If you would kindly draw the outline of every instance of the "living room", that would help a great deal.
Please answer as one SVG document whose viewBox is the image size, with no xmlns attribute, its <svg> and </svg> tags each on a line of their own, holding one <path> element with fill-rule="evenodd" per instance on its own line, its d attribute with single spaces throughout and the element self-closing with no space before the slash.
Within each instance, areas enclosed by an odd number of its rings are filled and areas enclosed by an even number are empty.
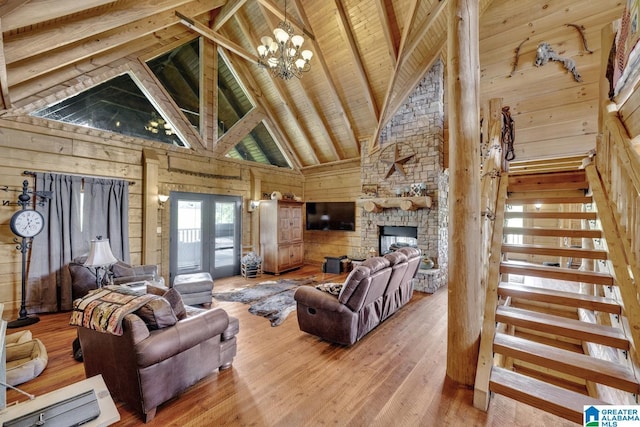
<svg viewBox="0 0 640 427">
<path fill-rule="evenodd" d="M 344 276 L 322 275 L 322 264 L 327 256 L 355 256 L 372 247 L 379 253 L 379 228 L 385 222 L 418 228 L 419 246 L 437 265 L 433 273 L 423 279 L 412 303 L 361 343 L 349 349 L 331 345 L 299 332 L 294 315 L 274 329 L 264 319 L 246 314 L 246 306 L 236 303 L 219 303 L 230 314 L 240 319 L 239 349 L 232 370 L 208 378 L 157 412 L 156 425 L 259 424 L 295 425 L 328 422 L 360 424 L 399 422 L 419 425 L 434 416 L 455 425 L 469 408 L 469 392 L 446 380 L 446 295 L 448 246 L 447 171 L 449 164 L 447 71 L 444 2 L 372 2 L 370 6 L 324 4 L 316 9 L 307 1 L 291 3 L 262 1 L 239 2 L 240 18 L 231 19 L 222 2 L 204 6 L 199 1 L 165 2 L 154 16 L 157 27 L 119 51 L 100 47 L 92 54 L 79 54 L 82 37 L 67 42 L 77 60 L 50 65 L 48 71 L 34 69 L 46 52 L 18 55 L 23 25 L 5 31 L 5 43 L 9 48 L 9 82 L 0 85 L 12 95 L 0 120 L 0 174 L 5 191 L 0 216 L 3 254 L 0 264 L 0 297 L 7 320 L 16 316 L 21 305 L 21 261 L 9 225 L 17 194 L 26 178 L 33 187 L 30 171 L 128 181 L 128 262 L 133 265 L 153 264 L 168 283 L 176 276 L 172 264 L 172 204 L 179 193 L 232 196 L 240 200 L 240 246 L 260 251 L 260 208 L 251 209 L 252 202 L 270 199 L 273 193 L 300 198 L 305 202 L 352 202 L 356 206 L 355 231 L 304 230 L 304 266 L 281 276 L 296 278 L 322 276 L 324 280 L 341 280 Z M 516 157 L 522 160 L 578 154 L 595 145 L 601 60 L 609 48 L 601 45 L 601 29 L 622 14 L 621 2 L 609 1 L 587 6 L 575 2 L 545 7 L 537 4 L 526 12 L 506 1 L 482 2 L 480 23 L 481 103 L 485 109 L 490 99 L 501 98 L 513 108 L 517 127 Z M 143 94 L 170 120 L 188 147 L 42 118 L 33 114 L 126 73 L 144 88 Z M 287 17 L 314 29 L 312 70 L 288 82 L 279 81 L 240 55 L 229 39 L 254 44 L 238 34 L 255 24 L 256 37 Z M 200 47 L 199 65 L 203 68 L 201 118 L 196 128 L 144 63 L 196 39 Z M 45 339 L 51 359 L 42 377 L 24 388 L 37 395 L 84 378 L 82 367 L 70 357 L 73 328 L 67 326 L 69 313 L 41 314 L 42 320 L 30 328 Z M 240 78 L 254 107 L 233 126 L 218 116 L 217 68 L 225 60 Z M 280 167 L 226 155 L 260 123 L 265 123 L 289 167 Z M 383 3 L 397 15 L 370 40 L 366 29 L 342 49 L 333 52 L 331 34 L 339 32 L 346 41 L 358 13 L 373 13 Z M 537 42 L 545 40 L 564 47 L 562 53 L 574 57 L 585 82 L 575 82 L 559 65 L 533 66 Z M 365 210 L 366 201 L 406 196 L 413 184 L 424 184 L 433 204 L 430 208 Z M 497 401 L 502 411 L 543 422 L 562 422 L 530 408 L 502 399 Z M 589 45 L 597 54 L 586 54 L 574 28 L 565 27 L 566 21 L 584 24 Z M 215 288 L 234 287 L 246 282 L 238 276 L 215 279 Z M 498 415 L 479 411 L 473 415 L 478 424 L 499 423 Z M 121 406 L 122 425 L 135 425 L 141 420 Z M 57 26 L 33 23 L 40 41 Z M 513 48 L 529 37 L 523 45 L 521 63 L 514 62 Z M 135 14 L 119 25 L 130 30 L 140 17 Z M 69 29 L 76 22 L 91 24 L 71 15 L 61 28 Z M 102 13 L 97 0 L 89 12 L 94 19 Z M 402 33 L 403 22 L 413 22 L 413 32 Z M 526 29 L 528 25 L 541 27 L 534 36 Z M 125 1 L 120 10 L 132 9 L 134 1 Z M 414 10 L 415 16 L 409 19 L 400 10 Z M 412 54 L 402 57 L 401 41 Z M 384 33 L 396 42 L 382 41 Z M 339 17 L 328 24 L 325 16 Z M 224 53 L 216 55 L 216 42 Z M 158 24 L 161 17 L 172 24 Z"/>
</svg>

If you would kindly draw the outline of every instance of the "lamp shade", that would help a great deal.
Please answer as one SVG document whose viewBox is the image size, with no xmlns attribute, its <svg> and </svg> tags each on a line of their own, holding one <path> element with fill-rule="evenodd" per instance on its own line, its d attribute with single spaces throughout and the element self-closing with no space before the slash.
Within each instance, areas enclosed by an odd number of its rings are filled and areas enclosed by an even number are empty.
<svg viewBox="0 0 640 427">
<path fill-rule="evenodd" d="M 109 240 L 99 237 L 94 240 L 92 240 L 89 254 L 84 265 L 88 267 L 101 267 L 114 264 L 118 261 L 113 254 L 109 244 Z"/>
</svg>

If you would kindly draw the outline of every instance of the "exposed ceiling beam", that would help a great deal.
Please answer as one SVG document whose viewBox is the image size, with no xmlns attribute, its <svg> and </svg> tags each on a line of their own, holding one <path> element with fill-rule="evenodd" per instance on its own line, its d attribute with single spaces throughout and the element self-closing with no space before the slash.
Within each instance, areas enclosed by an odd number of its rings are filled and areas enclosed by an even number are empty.
<svg viewBox="0 0 640 427">
<path fill-rule="evenodd" d="M 142 37 L 152 34 L 159 30 L 180 23 L 179 19 L 172 10 L 161 12 L 154 16 L 128 23 L 115 30 L 111 30 L 71 46 L 67 49 L 61 49 L 54 55 L 40 55 L 8 66 L 10 73 L 9 85 L 13 86 L 53 71 L 89 58 L 94 58 L 104 52 L 116 49 L 135 40 L 140 42 Z M 182 10 L 191 14 L 200 14 L 208 11 L 208 7 L 198 3 L 194 3 L 185 6 Z M 185 43 L 183 38 L 179 43 Z"/>
<path fill-rule="evenodd" d="M 236 14 L 236 13 L 248 0 L 229 0 L 226 5 L 222 7 L 221 11 L 215 19 L 214 23 L 211 27 L 213 31 L 219 31 L 222 26 L 232 17 Z"/>
<path fill-rule="evenodd" d="M 425 20 L 417 25 L 415 26 L 420 30 L 416 33 L 410 33 L 411 40 L 404 50 L 402 59 L 403 63 L 407 58 L 411 56 L 419 44 L 420 44 L 442 12 L 445 10 L 447 2 L 443 1 L 438 1 L 433 8 L 429 11 Z M 440 34 L 441 38 L 442 34 Z"/>
<path fill-rule="evenodd" d="M 385 119 L 387 116 L 387 112 L 396 83 L 400 67 L 404 61 L 405 54 L 404 51 L 411 29 L 416 18 L 418 5 L 419 6 L 420 0 L 414 0 L 408 12 L 408 17 L 403 29 L 403 34 L 400 43 L 398 58 L 396 62 L 395 67 L 386 90 L 384 101 L 380 115 L 380 119 L 376 128 L 369 141 L 368 148 L 369 155 L 379 149 L 377 142 L 380 134 L 385 124 Z"/>
<path fill-rule="evenodd" d="M 253 90 L 247 93 L 253 105 L 260 106 L 269 118 L 266 121 L 273 132 L 276 142 L 284 155 L 295 170 L 300 170 L 302 166 L 300 159 L 289 141 L 282 130 L 272 112 L 264 102 L 264 95 L 258 90 L 259 86 L 247 68 L 246 61 L 235 61 L 233 57 L 228 57 L 229 61 L 236 72 L 239 79 L 245 88 Z"/>
<path fill-rule="evenodd" d="M 3 21 L 3 31 L 10 31 L 18 28 L 30 26 L 41 22 L 59 18 L 66 15 L 71 15 L 89 9 L 113 3 L 115 3 L 115 0 L 84 0 L 80 1 L 76 0 L 8 0 L 0 3 L 0 15 Z"/>
<path fill-rule="evenodd" d="M 271 78 L 272 81 L 278 93 L 278 97 L 283 101 L 283 105 L 289 115 L 292 119 L 292 123 L 295 123 L 300 128 L 300 132 L 305 142 L 310 148 L 310 152 L 315 163 L 320 163 L 314 146 L 307 137 L 312 134 L 307 127 L 298 120 L 295 119 L 302 116 L 297 110 L 296 105 L 290 97 L 287 92 L 283 87 L 282 82 L 275 78 Z M 256 35 L 249 29 L 244 21 L 240 17 L 236 16 L 236 20 L 240 29 L 248 40 L 257 40 Z M 268 70 L 266 72 L 270 74 Z"/>
<path fill-rule="evenodd" d="M 198 141 L 197 147 L 194 143 L 189 144 L 197 153 L 207 149 L 206 144 L 190 123 L 184 116 L 170 94 L 166 90 L 164 86 L 157 78 L 153 72 L 146 63 L 136 58 L 129 58 L 130 60 L 128 64 L 136 82 L 140 85 L 142 90 L 147 98 L 172 125 L 184 142 L 193 141 Z"/>
<path fill-rule="evenodd" d="M 356 66 L 357 70 L 357 74 L 365 96 L 368 107 L 373 119 L 373 122 L 379 122 L 379 110 L 369 83 L 369 80 L 362 62 L 360 53 L 349 23 L 346 13 L 342 4 L 342 0 L 335 0 L 337 11 L 338 21 L 338 25 L 343 36 L 346 39 L 349 46 L 353 62 Z"/>
<path fill-rule="evenodd" d="M 344 108 L 345 103 L 343 103 L 339 95 L 335 84 L 333 80 L 328 66 L 322 54 L 320 47 L 315 39 L 311 39 L 313 45 L 316 53 L 317 61 L 322 69 L 328 85 L 329 89 L 328 95 L 332 98 L 333 103 L 343 121 L 346 128 L 347 142 L 351 144 L 359 152 L 360 148 L 348 115 Z M 303 22 L 308 28 L 312 29 L 309 21 L 303 8 L 299 3 L 299 0 L 294 0 L 298 9 Z"/>
<path fill-rule="evenodd" d="M 3 23 L 0 19 L 0 99 L 1 103 L 0 108 L 1 109 L 5 110 L 11 107 L 11 102 L 9 94 L 9 88 L 8 79 L 3 46 L 2 23 Z"/>
<path fill-rule="evenodd" d="M 326 163 L 317 165 L 309 166 L 302 168 L 302 172 L 314 172 L 312 173 L 334 172 L 337 170 L 341 170 L 351 168 L 361 168 L 361 160 L 359 156 L 357 158 L 341 160 L 339 161 Z"/>
<path fill-rule="evenodd" d="M 260 122 L 266 118 L 264 110 L 259 106 L 255 107 L 246 114 L 236 123 L 221 137 L 217 140 L 212 153 L 223 156 L 255 128 Z"/>
<path fill-rule="evenodd" d="M 121 26 L 131 22 L 152 17 L 162 12 L 175 9 L 193 2 L 193 0 L 133 0 L 126 2 L 118 2 L 106 13 L 94 15 L 88 17 L 71 20 L 56 26 L 50 26 L 40 29 L 35 29 L 27 33 L 19 33 L 6 40 L 5 50 L 6 60 L 8 64 L 48 52 L 86 40 L 112 30 L 116 30 Z M 209 9 L 222 6 L 226 0 L 212 0 L 212 4 L 207 5 Z"/>
<path fill-rule="evenodd" d="M 286 21 L 290 23 L 296 30 L 303 33 L 308 37 L 315 42 L 315 37 L 311 30 L 306 28 L 307 24 L 303 18 L 303 24 L 299 23 L 297 20 L 293 19 L 291 15 L 286 15 L 286 18 L 284 12 L 280 10 L 278 6 L 270 0 L 258 0 L 259 4 L 263 6 L 274 14 L 278 18 L 282 21 Z M 302 12 L 299 5 L 295 4 L 299 12 Z"/>
<path fill-rule="evenodd" d="M 220 33 L 215 32 L 199 22 L 185 16 L 176 11 L 176 15 L 181 18 L 181 22 L 186 26 L 215 42 L 220 46 L 233 53 L 255 64 L 259 64 L 257 55 L 251 53 L 247 51 L 243 47 L 221 35 Z"/>
<path fill-rule="evenodd" d="M 397 20 L 395 19 L 395 15 L 391 16 L 388 11 L 393 9 L 393 5 L 388 4 L 389 0 L 376 0 L 376 7 L 378 10 L 378 15 L 382 23 L 382 27 L 392 65 L 395 66 L 397 59 L 397 43 L 394 34 L 394 29 L 397 29 Z"/>
<path fill-rule="evenodd" d="M 428 63 L 428 67 L 422 69 L 414 75 L 412 80 L 406 83 L 403 88 L 396 87 L 392 89 L 398 94 L 394 97 L 395 102 L 388 105 L 385 113 L 381 120 L 383 128 L 405 102 L 407 98 L 417 85 L 437 57 L 446 42 L 446 33 L 440 33 L 437 40 L 434 44 L 436 47 L 432 55 L 426 56 L 432 59 Z M 405 48 L 399 62 L 398 70 L 413 53 L 419 44 L 428 33 L 434 23 L 445 8 L 446 2 L 440 1 L 433 9 L 429 11 L 425 20 L 416 26 L 420 31 L 413 35 L 411 42 Z"/>
<path fill-rule="evenodd" d="M 0 3 L 0 17 L 3 19 L 12 12 L 17 9 L 28 3 L 31 0 L 2 0 Z"/>
</svg>

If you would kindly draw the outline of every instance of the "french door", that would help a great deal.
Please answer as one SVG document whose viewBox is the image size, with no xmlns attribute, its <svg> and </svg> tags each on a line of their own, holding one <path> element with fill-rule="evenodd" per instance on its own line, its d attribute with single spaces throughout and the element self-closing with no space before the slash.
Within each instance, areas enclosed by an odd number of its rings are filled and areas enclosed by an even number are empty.
<svg viewBox="0 0 640 427">
<path fill-rule="evenodd" d="M 229 277 L 240 273 L 241 222 L 242 197 L 180 192 L 170 192 L 170 281 L 177 275 L 198 272 L 209 272 L 213 278 Z"/>
</svg>

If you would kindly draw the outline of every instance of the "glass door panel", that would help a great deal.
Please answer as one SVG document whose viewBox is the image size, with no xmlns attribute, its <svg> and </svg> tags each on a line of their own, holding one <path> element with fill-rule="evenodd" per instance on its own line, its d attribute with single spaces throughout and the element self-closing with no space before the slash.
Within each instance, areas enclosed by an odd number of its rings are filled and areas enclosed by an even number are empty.
<svg viewBox="0 0 640 427">
<path fill-rule="evenodd" d="M 171 214 L 170 247 L 170 280 L 172 281 L 175 275 L 200 272 L 209 272 L 213 278 L 227 277 L 239 274 L 240 268 L 241 226 L 241 197 L 179 192 L 172 192 L 170 198 Z"/>
<path fill-rule="evenodd" d="M 202 209 L 203 201 L 195 200 L 178 200 L 177 205 L 177 228 L 176 269 L 176 274 L 181 274 L 185 272 L 198 271 L 203 271 L 203 245 L 202 238 L 203 234 L 202 213 Z"/>
</svg>

